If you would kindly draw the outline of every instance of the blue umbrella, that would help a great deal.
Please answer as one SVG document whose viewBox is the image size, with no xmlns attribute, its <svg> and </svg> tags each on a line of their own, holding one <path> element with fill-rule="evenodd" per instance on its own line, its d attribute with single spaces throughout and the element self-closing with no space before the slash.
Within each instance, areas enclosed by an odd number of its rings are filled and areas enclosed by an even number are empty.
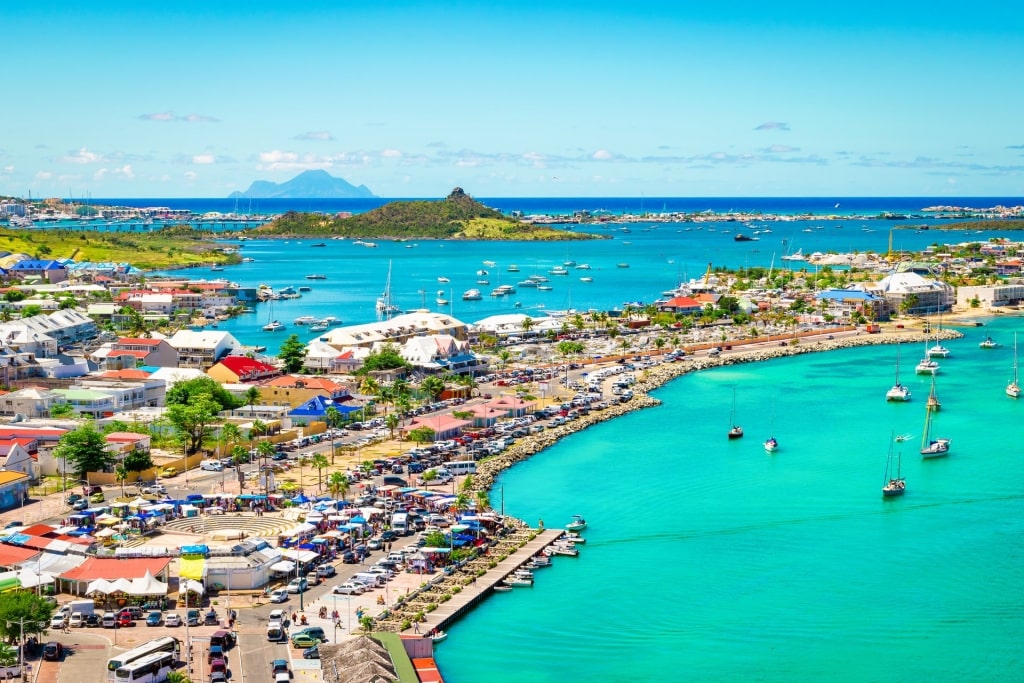
<svg viewBox="0 0 1024 683">
<path fill-rule="evenodd" d="M 306 497 L 302 494 L 292 499 L 292 501 L 297 504 L 302 504 L 310 502 L 310 499 Z"/>
</svg>

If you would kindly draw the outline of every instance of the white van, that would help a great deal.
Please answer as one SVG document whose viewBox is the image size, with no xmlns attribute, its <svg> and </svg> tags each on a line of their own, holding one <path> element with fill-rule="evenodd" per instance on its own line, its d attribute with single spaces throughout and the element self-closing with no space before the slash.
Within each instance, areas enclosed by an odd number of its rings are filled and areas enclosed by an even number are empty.
<svg viewBox="0 0 1024 683">
<path fill-rule="evenodd" d="M 212 460 L 205 460 L 200 463 L 200 469 L 208 471 L 215 471 L 219 472 L 223 470 L 223 465 L 220 461 Z"/>
<path fill-rule="evenodd" d="M 383 586 L 388 582 L 384 575 L 371 572 L 362 572 L 360 573 L 356 573 L 352 578 L 371 587 L 379 587 Z"/>
<path fill-rule="evenodd" d="M 477 470 L 477 462 L 470 460 L 466 461 L 452 461 L 445 463 L 444 468 L 448 470 L 452 475 L 462 475 L 475 474 Z"/>
</svg>

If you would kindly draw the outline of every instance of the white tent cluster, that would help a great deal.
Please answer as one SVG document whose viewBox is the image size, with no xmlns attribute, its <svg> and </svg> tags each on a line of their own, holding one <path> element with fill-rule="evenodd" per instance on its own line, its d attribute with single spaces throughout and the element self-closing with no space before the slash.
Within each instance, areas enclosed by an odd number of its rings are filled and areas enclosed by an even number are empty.
<svg viewBox="0 0 1024 683">
<path fill-rule="evenodd" d="M 132 579 L 119 578 L 113 581 L 109 581 L 105 579 L 98 579 L 89 583 L 86 589 L 86 594 L 91 596 L 96 594 L 109 595 L 115 593 L 122 593 L 134 596 L 144 596 L 167 595 L 169 585 L 156 579 L 147 571 L 143 577 Z"/>
</svg>

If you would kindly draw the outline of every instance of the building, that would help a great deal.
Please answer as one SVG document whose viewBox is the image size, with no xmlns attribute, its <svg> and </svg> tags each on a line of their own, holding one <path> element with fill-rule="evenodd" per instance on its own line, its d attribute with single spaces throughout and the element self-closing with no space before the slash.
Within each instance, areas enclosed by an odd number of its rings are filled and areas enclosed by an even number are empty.
<svg viewBox="0 0 1024 683">
<path fill-rule="evenodd" d="M 142 366 L 165 367 L 177 367 L 179 360 L 179 352 L 164 339 L 122 337 L 118 341 L 105 344 L 89 355 L 89 359 L 101 369 L 108 370 L 130 369 Z"/>
<path fill-rule="evenodd" d="M 286 375 L 268 380 L 259 387 L 262 402 L 271 405 L 286 405 L 294 409 L 315 397 L 325 397 L 335 402 L 342 402 L 352 399 L 350 389 L 345 385 L 323 377 Z"/>
<path fill-rule="evenodd" d="M 1024 300 L 1024 284 L 1019 282 L 994 285 L 972 286 L 962 286 L 957 289 L 957 307 L 962 308 L 971 308 L 976 301 L 979 308 L 997 308 L 1020 305 Z"/>
<path fill-rule="evenodd" d="M 950 310 L 954 300 L 954 292 L 951 286 L 938 280 L 927 278 L 917 272 L 907 271 L 905 272 L 894 272 L 882 279 L 876 286 L 868 290 L 873 294 L 886 300 L 891 310 L 906 314 L 919 315 Z"/>
<path fill-rule="evenodd" d="M 51 260 L 23 259 L 12 266 L 9 270 L 11 276 L 21 279 L 36 277 L 51 284 L 68 280 L 68 271 L 62 262 Z"/>
<path fill-rule="evenodd" d="M 248 382 L 256 382 L 279 375 L 281 371 L 276 367 L 267 363 L 245 356 L 231 355 L 224 358 L 208 370 L 206 374 L 222 384 L 234 384 Z"/>
<path fill-rule="evenodd" d="M 695 299 L 684 296 L 677 296 L 658 304 L 658 311 L 680 314 L 693 315 L 700 315 L 704 309 L 704 305 Z"/>
<path fill-rule="evenodd" d="M 480 361 L 471 350 L 468 341 L 459 340 L 450 335 L 437 334 L 435 335 L 415 337 L 407 340 L 401 348 L 400 353 L 404 359 L 409 361 L 418 371 L 428 373 L 475 374 L 479 372 L 486 372 L 487 366 L 486 362 Z"/>
<path fill-rule="evenodd" d="M 179 352 L 179 367 L 207 370 L 228 355 L 245 353 L 241 343 L 230 333 L 213 330 L 206 330 L 198 331 L 183 329 L 174 334 L 167 342 Z"/>
<path fill-rule="evenodd" d="M 35 461 L 27 450 L 15 441 L 0 441 L 0 471 L 21 472 L 33 480 L 37 480 L 39 476 L 39 468 Z"/>
<path fill-rule="evenodd" d="M 17 471 L 0 471 L 0 510 L 13 508 L 24 504 L 24 502 L 28 497 L 28 492 L 30 481 L 30 477 L 23 472 Z"/>
<path fill-rule="evenodd" d="M 392 343 L 400 346 L 413 337 L 446 334 L 463 341 L 468 338 L 468 326 L 452 316 L 434 312 L 424 309 L 396 316 L 388 320 L 373 323 L 335 328 L 321 335 L 320 340 L 340 350 L 349 347 L 371 347 L 376 344 L 385 343 Z"/>
<path fill-rule="evenodd" d="M 858 313 L 873 320 L 886 320 L 890 315 L 889 305 L 885 300 L 859 288 L 849 288 L 847 289 L 834 289 L 821 291 L 815 295 L 819 310 L 824 314 L 832 315 L 837 321 L 850 321 L 854 314 Z"/>
</svg>

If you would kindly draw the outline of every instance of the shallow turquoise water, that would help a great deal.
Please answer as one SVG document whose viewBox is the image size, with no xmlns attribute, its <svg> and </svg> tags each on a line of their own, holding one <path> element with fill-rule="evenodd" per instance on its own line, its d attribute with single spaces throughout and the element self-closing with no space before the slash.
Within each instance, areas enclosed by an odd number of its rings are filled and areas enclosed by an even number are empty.
<svg viewBox="0 0 1024 683">
<path fill-rule="evenodd" d="M 1024 459 L 1021 444 L 1024 404 L 1002 394 L 1012 366 L 1012 333 L 1022 321 L 1001 319 L 950 344 L 953 355 L 942 363 L 937 385 L 942 407 L 932 433 L 954 439 L 950 457 L 923 462 L 918 454 L 929 379 L 903 372 L 915 395 L 908 404 L 886 404 L 884 394 L 894 380 L 895 348 L 890 346 L 838 351 L 709 371 L 682 377 L 657 392 L 664 405 L 602 424 L 567 440 L 503 474 L 491 501 L 531 523 L 563 524 L 576 512 L 588 517 L 587 543 L 579 558 L 556 558 L 555 567 L 539 571 L 535 587 L 496 595 L 448 630 L 452 635 L 436 652 L 448 683 L 592 680 L 623 681 L 779 681 L 1022 680 L 1024 622 L 1024 551 Z M 889 439 L 892 432 L 913 434 L 901 453 L 909 492 L 901 499 L 883 500 L 880 494 Z M 745 439 L 726 440 L 734 386 Z M 772 403 L 780 451 L 768 456 L 760 445 L 772 430 Z M 1003 348 L 985 352 L 976 345 L 988 333 L 1004 344 Z M 903 363 L 912 369 L 920 351 L 903 347 Z"/>
</svg>

